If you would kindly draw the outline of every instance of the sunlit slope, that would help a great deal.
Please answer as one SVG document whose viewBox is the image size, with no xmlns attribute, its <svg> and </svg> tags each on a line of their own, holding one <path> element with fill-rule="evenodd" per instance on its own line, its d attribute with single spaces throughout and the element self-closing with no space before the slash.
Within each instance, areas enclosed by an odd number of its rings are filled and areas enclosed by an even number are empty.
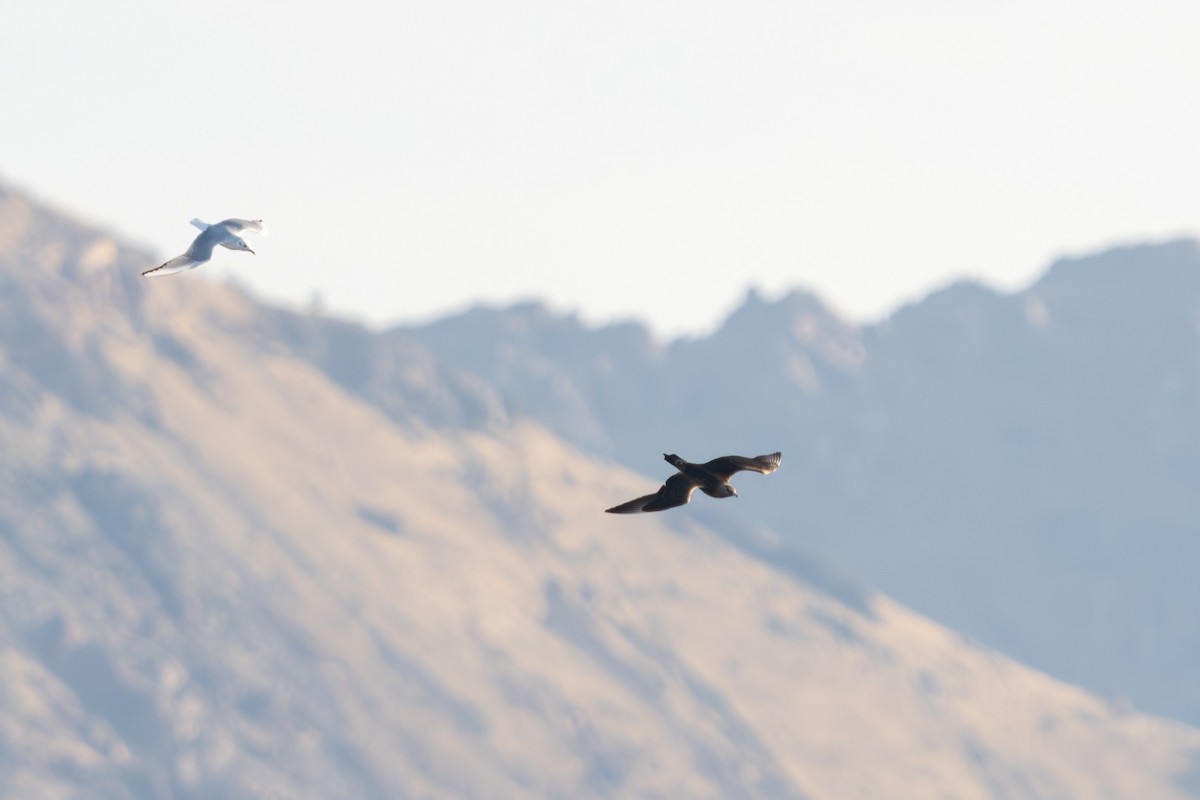
<svg viewBox="0 0 1200 800">
<path fill-rule="evenodd" d="M 735 525 L 761 499 L 781 497 L 787 461 L 775 476 L 745 476 L 742 499 L 636 518 L 615 518 L 600 509 L 641 492 L 663 476 L 638 476 L 576 451 L 535 423 L 495 419 L 464 425 L 395 422 L 259 331 L 260 308 L 236 292 L 186 280 L 140 284 L 123 278 L 137 256 L 118 247 L 89 271 L 77 265 L 103 238 L 80 231 L 38 265 L 6 257 L 0 264 L 6 320 L 0 353 L 0 795 L 25 797 L 962 797 L 1177 797 L 1200 752 L 1200 731 L 1118 709 L 975 646 L 877 595 L 849 603 L 739 552 L 696 520 Z"/>
</svg>

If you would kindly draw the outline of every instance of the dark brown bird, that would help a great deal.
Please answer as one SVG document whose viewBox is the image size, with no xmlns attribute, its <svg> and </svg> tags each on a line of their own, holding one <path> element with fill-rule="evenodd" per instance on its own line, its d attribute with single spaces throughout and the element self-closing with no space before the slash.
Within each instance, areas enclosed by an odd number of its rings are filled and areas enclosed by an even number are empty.
<svg viewBox="0 0 1200 800">
<path fill-rule="evenodd" d="M 659 511 L 687 504 L 696 488 L 710 496 L 718 498 L 737 496 L 737 492 L 728 482 L 731 476 L 740 471 L 748 470 L 766 474 L 776 471 L 781 461 L 781 452 L 749 458 L 740 456 L 724 456 L 702 464 L 690 463 L 673 454 L 664 454 L 664 459 L 677 468 L 678 473 L 669 477 L 656 493 L 644 496 L 607 509 L 607 513 L 624 514 Z"/>
</svg>

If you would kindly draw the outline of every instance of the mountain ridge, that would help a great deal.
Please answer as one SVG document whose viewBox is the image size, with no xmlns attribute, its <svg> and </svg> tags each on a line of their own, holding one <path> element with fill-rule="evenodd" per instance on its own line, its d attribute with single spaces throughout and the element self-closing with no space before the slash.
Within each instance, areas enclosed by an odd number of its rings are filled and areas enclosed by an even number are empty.
<svg viewBox="0 0 1200 800">
<path fill-rule="evenodd" d="M 1054 674 L 1106 694 L 1127 696 L 1141 707 L 1200 723 L 1200 688 L 1185 665 L 1200 656 L 1200 644 L 1185 626 L 1139 629 L 1130 620 L 1179 620 L 1200 597 L 1178 573 L 1178 564 L 1200 564 L 1192 532 L 1200 507 L 1189 487 L 1200 474 L 1200 428 L 1191 411 L 1200 400 L 1200 256 L 1192 240 L 1176 240 L 1059 260 L 1025 289 L 1004 293 L 971 281 L 957 281 L 867 327 L 845 323 L 809 294 L 791 292 L 772 302 L 753 292 L 711 336 L 667 342 L 655 358 L 602 374 L 579 361 L 545 359 L 537 368 L 572 405 L 559 405 L 529 377 L 466 363 L 518 408 L 552 405 L 538 417 L 576 444 L 653 475 L 655 452 L 679 450 L 701 430 L 711 453 L 784 450 L 796 483 L 794 496 L 767 509 L 766 521 L 777 528 L 800 513 L 808 525 L 798 540 L 822 557 L 936 618 Z M 478 343 L 449 318 L 433 328 L 400 328 L 386 335 L 412 336 L 449 364 L 459 363 L 440 341 L 453 340 L 457 349 L 505 347 L 498 333 Z M 1047 624 L 1060 580 L 1075 585 L 1069 617 Z M 1160 655 L 1150 665 L 1134 658 L 1124 643 L 1133 636 Z M 1114 609 L 1131 601 L 1139 610 L 1114 627 Z M 1004 588 L 1025 585 L 1038 598 L 1025 602 Z M 607 435 L 575 436 L 576 424 Z M 637 384 L 632 398 L 610 388 Z M 1091 631 L 1085 643 L 1069 637 L 1081 628 Z"/>
<path fill-rule="evenodd" d="M 369 350 L 365 370 L 341 372 L 340 348 L 364 348 L 367 338 L 278 314 L 229 288 L 191 281 L 138 282 L 139 254 L 95 231 L 53 220 L 0 234 L 0 318 L 21 321 L 0 331 L 0 664 L 0 794 L 28 797 L 728 797 L 1017 796 L 1189 796 L 1200 759 L 1200 730 L 1124 710 L 1013 662 L 799 557 L 750 511 L 790 493 L 785 471 L 754 483 L 754 504 L 614 521 L 601 508 L 644 487 L 646 479 L 570 444 L 545 425 L 513 410 L 500 391 L 414 349 Z M 742 552 L 752 544 L 781 564 Z"/>
<path fill-rule="evenodd" d="M 296 354 L 400 424 L 485 427 L 518 417 L 536 419 L 578 447 L 659 478 L 658 452 L 680 450 L 702 430 L 710 452 L 680 454 L 704 459 L 718 452 L 786 450 L 795 491 L 788 503 L 768 502 L 766 522 L 780 528 L 801 509 L 805 533 L 788 539 L 921 610 L 1022 660 L 1103 694 L 1127 696 L 1140 707 L 1200 723 L 1200 688 L 1182 665 L 1200 650 L 1177 624 L 1156 633 L 1108 624 L 1123 599 L 1135 598 L 1141 611 L 1116 618 L 1177 619 L 1195 594 L 1176 578 L 1176 564 L 1200 563 L 1200 554 L 1182 544 L 1188 524 L 1200 510 L 1188 497 L 1188 475 L 1200 475 L 1200 432 L 1188 410 L 1200 396 L 1196 370 L 1197 244 L 1191 240 L 1172 240 L 1059 259 L 1025 289 L 1005 293 L 972 281 L 956 281 L 871 326 L 843 322 L 815 296 L 797 289 L 770 300 L 754 290 L 713 335 L 660 341 L 637 322 L 594 327 L 529 300 L 511 308 L 481 307 L 428 324 L 373 331 L 355 323 L 278 309 L 256 315 L 252 335 Z M 1062 578 L 1093 602 L 1067 598 L 1071 616 L 1047 626 L 1043 607 L 1058 607 L 1052 587 Z M 1151 635 L 1144 647 L 1161 653 L 1159 664 L 1134 663 L 1122 642 Z M 1024 602 L 1004 590 L 1005 585 L 1031 585 L 1041 599 Z M 981 513 L 987 529 L 973 546 L 960 544 L 961 530 L 978 528 Z M 1158 531 L 1140 555 L 1136 546 L 1144 520 Z M 88 375 L 86 359 L 57 380 L 79 383 Z M 1092 631 L 1085 647 L 1063 635 L 1081 628 Z M 997 557 L 1006 563 L 1003 580 L 985 575 Z M 80 264 L 94 263 L 104 243 L 94 245 Z M 1013 530 L 1029 556 L 1012 553 Z M 957 585 L 926 580 L 931 569 Z M 138 290 L 122 277 L 122 292 Z M 1096 552 L 1072 564 L 1072 554 Z M 881 533 L 899 525 L 905 535 Z M 939 531 L 934 542 L 920 531 Z"/>
</svg>

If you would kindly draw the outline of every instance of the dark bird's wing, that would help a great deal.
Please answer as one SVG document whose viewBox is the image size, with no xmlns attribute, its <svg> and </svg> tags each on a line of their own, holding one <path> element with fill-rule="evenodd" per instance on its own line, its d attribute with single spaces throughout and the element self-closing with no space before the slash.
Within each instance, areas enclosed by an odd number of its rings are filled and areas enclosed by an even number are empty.
<svg viewBox="0 0 1200 800">
<path fill-rule="evenodd" d="M 681 473 L 677 473 L 666 480 L 663 486 L 656 493 L 635 499 L 606 510 L 607 513 L 624 514 L 659 511 L 683 505 L 688 503 L 697 484 Z"/>
<path fill-rule="evenodd" d="M 749 458 L 735 455 L 719 457 L 701 465 L 708 472 L 724 480 L 728 480 L 730 476 L 740 471 L 747 470 L 767 474 L 773 472 L 779 467 L 781 460 L 781 452 Z"/>
</svg>

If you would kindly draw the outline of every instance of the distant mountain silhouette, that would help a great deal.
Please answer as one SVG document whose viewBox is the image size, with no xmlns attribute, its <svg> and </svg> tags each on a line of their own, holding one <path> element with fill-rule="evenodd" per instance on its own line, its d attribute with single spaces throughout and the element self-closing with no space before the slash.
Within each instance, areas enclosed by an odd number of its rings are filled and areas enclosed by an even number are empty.
<svg viewBox="0 0 1200 800">
<path fill-rule="evenodd" d="M 474 312 L 386 335 L 414 337 L 446 364 L 473 371 L 499 390 L 511 408 L 529 410 L 566 439 L 652 476 L 656 452 L 694 447 L 710 452 L 780 446 L 788 455 L 788 491 L 764 500 L 765 521 L 788 537 L 918 609 L 1033 665 L 1104 694 L 1131 698 L 1135 706 L 1200 724 L 1200 640 L 1190 612 L 1200 603 L 1200 500 L 1200 256 L 1193 241 L 1174 241 L 1061 260 L 1029 289 L 1007 295 L 970 282 L 957 283 L 898 311 L 881 324 L 859 328 L 840 320 L 812 296 L 794 292 L 771 302 L 753 292 L 712 336 L 660 344 L 634 325 L 588 331 L 571 317 L 555 317 L 536 304 Z"/>
<path fill-rule="evenodd" d="M 840 439 L 857 431 L 865 445 L 898 436 L 863 383 L 872 347 L 801 294 L 762 306 L 742 320 L 758 349 L 740 356 L 733 338 L 658 345 L 635 325 L 597 333 L 535 308 L 476 314 L 476 333 L 455 339 L 452 319 L 436 340 L 460 355 L 433 353 L 428 331 L 372 333 L 352 324 L 264 307 L 237 290 L 194 279 L 142 281 L 137 274 L 157 258 L 0 189 L 0 796 L 25 798 L 764 797 L 1185 797 L 1200 784 L 1200 730 L 1139 714 L 1016 664 L 850 581 L 791 543 L 831 536 L 836 497 L 820 510 L 811 495 L 823 488 L 868 498 L 878 469 Z M 765 526 L 747 500 L 619 521 L 600 509 L 644 489 L 646 480 L 565 440 L 619 453 L 638 430 L 635 462 L 661 472 L 658 435 L 682 454 L 699 435 L 711 440 L 695 452 L 769 452 L 755 441 L 721 442 L 766 431 L 795 438 L 825 424 L 825 452 L 808 445 L 755 488 L 754 506 L 777 512 L 781 526 Z M 908 516 L 878 533 L 928 546 L 933 532 L 904 529 Z M 754 415 L 794 403 L 804 412 L 780 426 Z M 859 402 L 861 417 L 826 405 L 834 389 Z M 693 418 L 674 420 L 658 406 L 691 399 Z M 864 500 L 847 541 L 881 514 Z M 749 381 L 740 392 L 711 362 L 722 353 L 730 374 Z"/>
</svg>

